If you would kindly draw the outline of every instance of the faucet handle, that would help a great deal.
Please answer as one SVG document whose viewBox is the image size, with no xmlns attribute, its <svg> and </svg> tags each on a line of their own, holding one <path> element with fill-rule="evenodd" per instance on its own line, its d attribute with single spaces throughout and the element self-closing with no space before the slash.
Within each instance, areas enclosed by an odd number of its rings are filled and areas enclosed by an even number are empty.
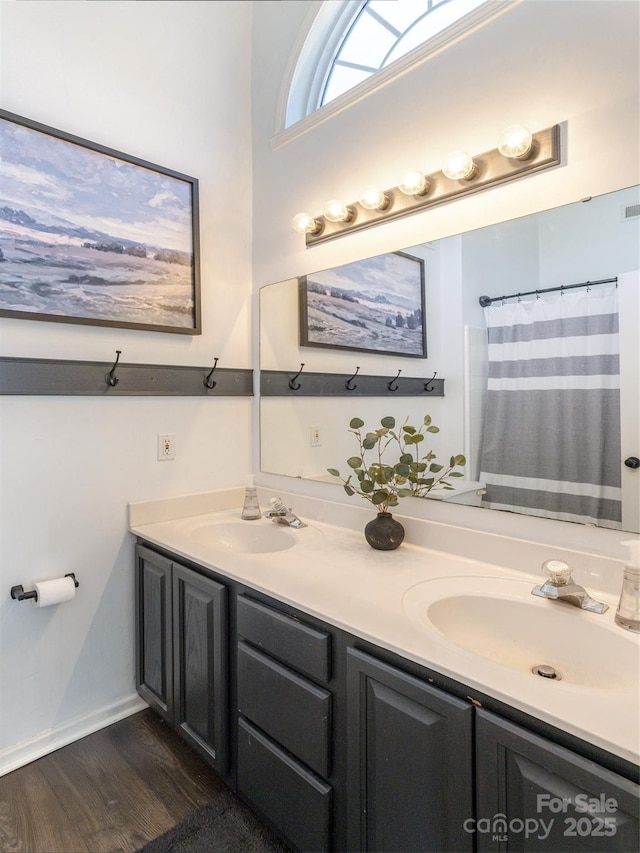
<svg viewBox="0 0 640 853">
<path fill-rule="evenodd" d="M 563 561 L 555 559 L 546 560 L 542 565 L 542 569 L 549 578 L 552 585 L 557 586 L 564 586 L 570 581 L 572 569 L 570 565 Z"/>
</svg>

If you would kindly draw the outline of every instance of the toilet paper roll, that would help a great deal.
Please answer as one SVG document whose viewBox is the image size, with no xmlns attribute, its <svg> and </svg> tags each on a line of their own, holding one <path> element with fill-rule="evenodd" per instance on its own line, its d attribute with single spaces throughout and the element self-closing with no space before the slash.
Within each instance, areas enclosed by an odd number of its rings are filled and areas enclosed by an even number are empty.
<svg viewBox="0 0 640 853">
<path fill-rule="evenodd" d="M 74 579 L 70 577 L 64 577 L 36 583 L 35 582 L 34 587 L 37 592 L 37 598 L 34 603 L 36 607 L 46 607 L 68 601 L 74 598 L 76 593 L 76 589 Z"/>
</svg>

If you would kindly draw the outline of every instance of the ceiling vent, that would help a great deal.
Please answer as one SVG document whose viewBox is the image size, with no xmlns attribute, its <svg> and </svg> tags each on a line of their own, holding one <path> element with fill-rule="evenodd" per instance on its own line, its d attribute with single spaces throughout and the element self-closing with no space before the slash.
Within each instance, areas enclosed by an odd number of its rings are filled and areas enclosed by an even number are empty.
<svg viewBox="0 0 640 853">
<path fill-rule="evenodd" d="M 632 204 L 623 206 L 622 211 L 622 221 L 627 221 L 635 218 L 640 217 L 640 203 L 636 203 Z"/>
</svg>

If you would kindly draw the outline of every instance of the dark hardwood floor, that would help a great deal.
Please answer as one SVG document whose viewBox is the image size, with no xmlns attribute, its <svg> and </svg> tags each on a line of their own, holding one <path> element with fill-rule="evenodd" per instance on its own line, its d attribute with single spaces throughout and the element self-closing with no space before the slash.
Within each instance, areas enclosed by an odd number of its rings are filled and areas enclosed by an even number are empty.
<svg viewBox="0 0 640 853">
<path fill-rule="evenodd" d="M 208 802 L 214 794 L 226 786 L 217 776 L 152 710 L 144 710 L 0 778 L 0 853 L 131 853 L 167 830 L 196 808 Z"/>
</svg>

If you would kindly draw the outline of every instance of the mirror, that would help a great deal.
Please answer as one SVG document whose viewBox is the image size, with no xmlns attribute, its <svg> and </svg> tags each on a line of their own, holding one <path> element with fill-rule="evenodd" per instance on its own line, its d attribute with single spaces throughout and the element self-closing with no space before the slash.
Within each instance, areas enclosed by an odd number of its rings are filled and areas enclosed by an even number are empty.
<svg viewBox="0 0 640 853">
<path fill-rule="evenodd" d="M 325 472 L 328 467 L 346 471 L 346 461 L 356 449 L 347 428 L 352 417 L 360 417 L 370 429 L 378 426 L 381 418 L 390 415 L 400 423 L 408 417 L 414 425 L 428 413 L 440 430 L 430 447 L 441 462 L 460 452 L 468 458 L 464 480 L 452 492 L 432 492 L 429 497 L 485 507 L 481 466 L 487 395 L 488 351 L 485 311 L 479 303 L 479 296 L 498 297 L 530 293 L 523 301 L 536 299 L 535 291 L 583 282 L 617 278 L 620 322 L 620 395 L 622 516 L 617 522 L 602 521 L 602 525 L 640 533 L 640 472 L 623 465 L 624 458 L 640 456 L 640 426 L 638 408 L 638 337 L 640 274 L 640 187 L 625 190 L 401 250 L 424 261 L 427 359 L 334 349 L 316 349 L 299 346 L 299 302 L 297 278 L 266 286 L 260 291 L 260 370 L 285 371 L 293 376 L 305 365 L 297 382 L 304 382 L 305 373 L 326 373 L 372 375 L 394 378 L 401 369 L 397 392 L 374 397 L 261 396 L 261 471 L 324 482 L 337 482 Z M 402 379 L 418 376 L 426 381 L 435 374 L 445 381 L 445 397 L 402 395 Z M 513 507 L 503 501 L 500 509 L 543 515 L 547 513 Z M 530 446 L 537 439 L 523 431 L 522 440 Z M 565 423 L 566 429 L 574 431 L 576 424 Z M 558 299 L 560 291 L 548 295 Z"/>
</svg>

